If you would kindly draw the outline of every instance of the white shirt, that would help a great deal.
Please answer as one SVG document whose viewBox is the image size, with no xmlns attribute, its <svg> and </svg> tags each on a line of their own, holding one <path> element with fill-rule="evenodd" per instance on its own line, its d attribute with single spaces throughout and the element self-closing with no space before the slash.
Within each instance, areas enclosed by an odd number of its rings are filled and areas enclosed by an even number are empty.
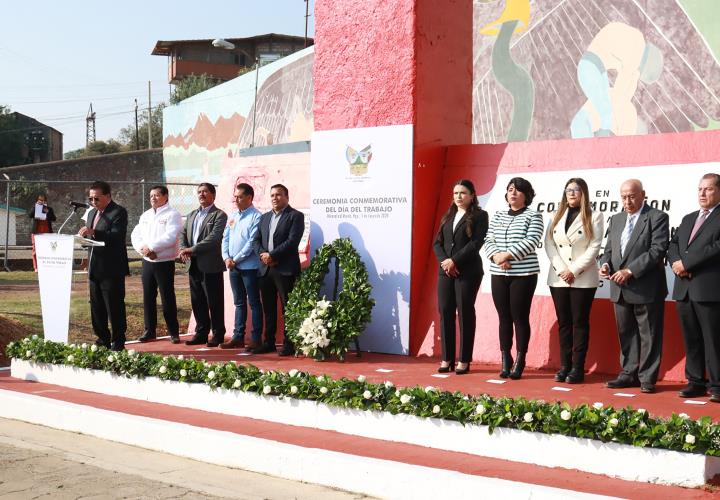
<svg viewBox="0 0 720 500">
<path fill-rule="evenodd" d="M 157 209 L 152 208 L 143 213 L 138 224 L 133 230 L 131 234 L 132 245 L 137 252 L 141 254 L 141 248 L 146 247 L 157 254 L 157 258 L 153 260 L 146 257 L 143 258 L 150 262 L 172 261 L 177 257 L 179 250 L 179 234 L 182 228 L 182 215 L 167 203 Z"/>
<path fill-rule="evenodd" d="M 467 212 L 459 210 L 458 210 L 455 215 L 453 222 L 453 230 L 454 232 L 459 222 L 465 214 Z"/>
</svg>

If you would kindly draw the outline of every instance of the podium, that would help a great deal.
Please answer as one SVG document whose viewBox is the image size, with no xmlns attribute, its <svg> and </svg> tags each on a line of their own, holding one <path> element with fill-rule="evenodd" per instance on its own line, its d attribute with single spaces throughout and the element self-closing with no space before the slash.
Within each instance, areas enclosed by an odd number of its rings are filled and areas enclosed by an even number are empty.
<svg viewBox="0 0 720 500">
<path fill-rule="evenodd" d="M 54 341 L 67 343 L 68 338 L 70 305 L 74 251 L 76 247 L 87 247 L 104 246 L 104 243 L 76 236 L 49 233 L 36 235 L 35 240 L 44 334 L 45 339 Z"/>
</svg>

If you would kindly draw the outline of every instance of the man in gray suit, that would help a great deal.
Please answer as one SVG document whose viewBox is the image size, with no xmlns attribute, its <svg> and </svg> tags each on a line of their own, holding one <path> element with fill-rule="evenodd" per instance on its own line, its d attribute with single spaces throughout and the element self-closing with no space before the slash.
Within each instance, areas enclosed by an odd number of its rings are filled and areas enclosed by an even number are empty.
<svg viewBox="0 0 720 500">
<path fill-rule="evenodd" d="M 224 341 L 225 328 L 224 319 L 224 296 L 223 273 L 226 269 L 221 253 L 222 236 L 227 222 L 227 216 L 225 212 L 217 208 L 214 204 L 216 192 L 215 186 L 210 183 L 201 183 L 196 190 L 200 207 L 189 214 L 180 237 L 180 257 L 184 263 L 190 263 L 189 278 L 192 310 L 196 321 L 195 335 L 185 343 L 189 345 L 198 345 L 206 343 L 208 347 L 216 347 Z M 213 334 L 211 339 L 208 338 L 211 329 Z"/>
<path fill-rule="evenodd" d="M 685 216 L 670 242 L 668 258 L 676 275 L 673 294 L 682 328 L 686 354 L 685 374 L 689 384 L 678 394 L 686 399 L 706 395 L 708 378 L 711 394 L 710 401 L 720 403 L 720 337 L 717 333 L 720 322 L 720 220 L 720 175 L 711 173 L 703 176 L 698 187 L 698 202 L 700 209 Z"/>
<path fill-rule="evenodd" d="M 644 203 L 646 196 L 640 181 L 632 178 L 622 183 L 620 192 L 624 210 L 610 218 L 607 242 L 601 259 L 600 277 L 609 280 L 611 300 L 614 304 L 615 315 L 621 350 L 622 371 L 617 378 L 606 383 L 607 387 L 615 389 L 640 386 L 643 393 L 654 393 L 662 354 L 664 310 L 664 300 L 667 294 L 664 259 L 668 249 L 669 231 L 669 218 L 667 214 Z"/>
</svg>

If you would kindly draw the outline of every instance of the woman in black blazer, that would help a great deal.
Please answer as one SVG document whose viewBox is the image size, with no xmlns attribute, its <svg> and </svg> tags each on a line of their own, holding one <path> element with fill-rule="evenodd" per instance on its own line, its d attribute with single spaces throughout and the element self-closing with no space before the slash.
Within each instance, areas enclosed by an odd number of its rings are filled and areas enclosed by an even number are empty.
<svg viewBox="0 0 720 500">
<path fill-rule="evenodd" d="M 488 228 L 488 214 L 480 208 L 474 186 L 471 181 L 463 179 L 455 183 L 453 190 L 453 201 L 441 221 L 434 247 L 434 251 L 439 262 L 438 303 L 441 321 L 442 359 L 438 372 L 443 373 L 451 371 L 454 367 L 456 354 L 455 327 L 456 311 L 459 316 L 460 332 L 460 360 L 455 371 L 456 375 L 468 373 L 472 355 L 476 325 L 475 302 L 483 275 L 482 262 L 479 253 L 484 241 Z"/>
</svg>

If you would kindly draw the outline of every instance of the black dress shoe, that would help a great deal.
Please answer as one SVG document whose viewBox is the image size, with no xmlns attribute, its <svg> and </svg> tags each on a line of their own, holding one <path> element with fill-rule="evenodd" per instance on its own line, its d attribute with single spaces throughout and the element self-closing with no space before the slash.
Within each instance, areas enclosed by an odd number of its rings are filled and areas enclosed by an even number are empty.
<svg viewBox="0 0 720 500">
<path fill-rule="evenodd" d="M 651 383 L 641 383 L 641 392 L 647 394 L 651 394 L 656 392 L 655 385 Z"/>
<path fill-rule="evenodd" d="M 125 346 L 124 342 L 114 342 L 110 348 L 112 351 L 116 351 L 117 352 L 125 350 Z"/>
<path fill-rule="evenodd" d="M 440 373 L 447 373 L 454 370 L 454 364 L 455 363 L 451 362 L 446 366 L 442 366 L 438 367 L 437 372 Z"/>
<path fill-rule="evenodd" d="M 568 367 L 561 367 L 559 371 L 555 374 L 554 380 L 557 382 L 565 382 L 567 377 L 570 370 Z"/>
<path fill-rule="evenodd" d="M 689 383 L 684 389 L 679 392 L 679 397 L 684 398 L 692 398 L 696 397 L 705 396 L 707 392 L 707 390 L 705 386 Z"/>
<path fill-rule="evenodd" d="M 213 337 L 212 339 L 208 340 L 206 344 L 208 348 L 209 347 L 217 347 L 223 343 L 224 341 L 224 337 Z"/>
<path fill-rule="evenodd" d="M 94 344 L 99 347 L 104 347 L 108 349 L 112 348 L 111 347 L 111 345 L 109 341 L 107 342 L 100 339 L 97 339 Z"/>
<path fill-rule="evenodd" d="M 712 393 L 709 399 L 710 402 L 719 403 L 720 403 L 720 394 L 718 393 Z"/>
<path fill-rule="evenodd" d="M 295 354 L 295 350 L 293 346 L 288 344 L 284 344 L 280 351 L 278 352 L 278 356 L 283 356 L 283 357 L 287 356 L 291 356 Z"/>
<path fill-rule="evenodd" d="M 189 340 L 185 341 L 186 346 L 187 345 L 199 345 L 208 343 L 206 338 L 204 339 L 200 337 L 194 336 Z"/>
<path fill-rule="evenodd" d="M 139 342 L 143 343 L 151 341 L 156 340 L 156 333 L 152 332 L 144 332 L 144 334 L 139 338 Z"/>
<path fill-rule="evenodd" d="M 571 384 L 579 384 L 584 382 L 584 369 L 577 368 L 573 368 L 568 374 L 565 380 L 566 383 Z"/>
<path fill-rule="evenodd" d="M 470 363 L 468 362 L 464 368 L 459 368 L 459 367 L 455 369 L 455 374 L 458 375 L 463 375 L 469 373 L 470 369 Z"/>
<path fill-rule="evenodd" d="M 252 350 L 252 354 L 262 354 L 274 352 L 276 351 L 276 348 L 274 344 L 270 344 L 264 343 Z"/>
<path fill-rule="evenodd" d="M 618 377 L 615 379 L 609 381 L 605 384 L 607 388 L 616 389 L 636 387 L 640 387 L 640 382 L 627 377 Z"/>
<path fill-rule="evenodd" d="M 179 334 L 171 334 L 170 337 L 170 342 L 173 344 L 179 344 L 180 342 Z"/>
</svg>

